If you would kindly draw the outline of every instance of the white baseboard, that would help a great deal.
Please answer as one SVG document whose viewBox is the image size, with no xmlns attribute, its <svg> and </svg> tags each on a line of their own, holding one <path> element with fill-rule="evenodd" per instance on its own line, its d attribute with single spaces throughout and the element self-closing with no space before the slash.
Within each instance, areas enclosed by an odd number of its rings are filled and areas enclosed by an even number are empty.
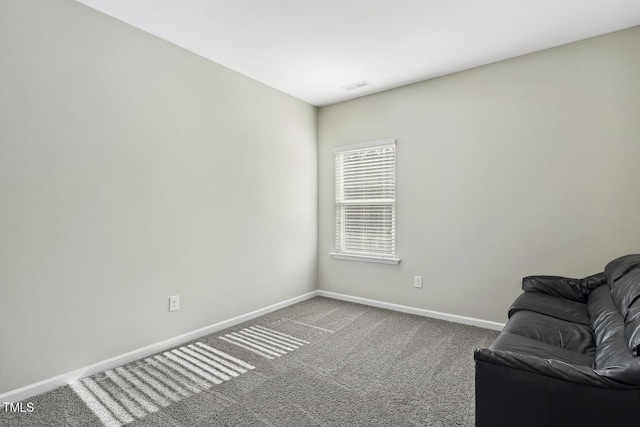
<svg viewBox="0 0 640 427">
<path fill-rule="evenodd" d="M 192 340 L 218 331 L 255 318 L 288 306 L 317 296 L 319 291 L 316 290 L 291 299 L 220 322 L 153 344 L 149 345 L 115 357 L 69 372 L 35 383 L 4 393 L 0 395 L 0 402 L 18 402 L 67 384 L 84 377 L 123 365 L 171 348 Z"/>
<path fill-rule="evenodd" d="M 0 402 L 18 402 L 67 384 L 87 376 L 120 366 L 171 348 L 192 340 L 258 317 L 288 306 L 314 297 L 319 296 L 407 313 L 495 330 L 501 330 L 505 324 L 496 322 L 439 312 L 347 295 L 321 290 L 316 290 L 291 299 L 220 322 L 150 345 L 132 351 L 100 362 L 35 383 L 4 393 L 0 395 Z"/>
<path fill-rule="evenodd" d="M 434 311 L 412 307 L 385 302 L 331 292 L 322 290 L 318 290 L 318 296 L 319 296 L 361 304 L 401 312 L 438 319 L 500 331 L 504 328 L 505 324 L 501 323 L 463 316 Z"/>
</svg>

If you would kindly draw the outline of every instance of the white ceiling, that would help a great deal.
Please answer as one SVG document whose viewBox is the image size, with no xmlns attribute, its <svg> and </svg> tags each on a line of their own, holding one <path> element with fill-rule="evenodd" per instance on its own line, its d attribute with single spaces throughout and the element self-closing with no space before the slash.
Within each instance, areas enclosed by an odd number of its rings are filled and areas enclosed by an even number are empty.
<svg viewBox="0 0 640 427">
<path fill-rule="evenodd" d="M 640 0 L 77 0 L 80 2 L 245 75 L 314 105 L 322 106 L 521 55 L 630 27 L 640 24 Z M 345 92 L 341 87 L 367 80 L 372 86 Z"/>
</svg>

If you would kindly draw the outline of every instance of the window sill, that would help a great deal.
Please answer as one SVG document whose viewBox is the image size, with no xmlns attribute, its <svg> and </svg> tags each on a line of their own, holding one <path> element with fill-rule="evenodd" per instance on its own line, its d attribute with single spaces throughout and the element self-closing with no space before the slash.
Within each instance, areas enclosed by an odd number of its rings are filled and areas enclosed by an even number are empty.
<svg viewBox="0 0 640 427">
<path fill-rule="evenodd" d="M 396 258 L 388 258 L 372 256 L 360 255 L 340 253 L 333 252 L 329 254 L 332 258 L 337 259 L 366 262 L 386 264 L 396 265 L 400 263 L 400 259 Z"/>
</svg>

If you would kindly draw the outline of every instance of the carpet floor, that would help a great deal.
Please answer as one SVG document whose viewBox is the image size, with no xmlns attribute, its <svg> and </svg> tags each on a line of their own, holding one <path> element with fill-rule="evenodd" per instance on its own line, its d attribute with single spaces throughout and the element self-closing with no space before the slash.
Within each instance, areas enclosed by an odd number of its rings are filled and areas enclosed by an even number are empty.
<svg viewBox="0 0 640 427">
<path fill-rule="evenodd" d="M 495 331 L 324 298 L 316 297 L 204 337 L 150 357 L 82 379 L 74 383 L 25 400 L 33 405 L 33 412 L 11 413 L 0 410 L 0 426 L 190 426 L 342 426 L 474 426 L 474 379 L 473 348 L 490 346 L 499 333 Z"/>
</svg>

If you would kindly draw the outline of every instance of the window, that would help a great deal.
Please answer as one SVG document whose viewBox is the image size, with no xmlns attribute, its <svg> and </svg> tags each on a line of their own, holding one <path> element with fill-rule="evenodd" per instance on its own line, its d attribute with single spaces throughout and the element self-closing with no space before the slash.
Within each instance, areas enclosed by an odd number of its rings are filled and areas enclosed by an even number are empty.
<svg viewBox="0 0 640 427">
<path fill-rule="evenodd" d="M 381 141 L 335 148 L 335 183 L 336 187 L 335 218 L 335 251 L 331 255 L 336 258 L 396 264 L 400 261 L 395 256 L 395 140 Z"/>
</svg>

